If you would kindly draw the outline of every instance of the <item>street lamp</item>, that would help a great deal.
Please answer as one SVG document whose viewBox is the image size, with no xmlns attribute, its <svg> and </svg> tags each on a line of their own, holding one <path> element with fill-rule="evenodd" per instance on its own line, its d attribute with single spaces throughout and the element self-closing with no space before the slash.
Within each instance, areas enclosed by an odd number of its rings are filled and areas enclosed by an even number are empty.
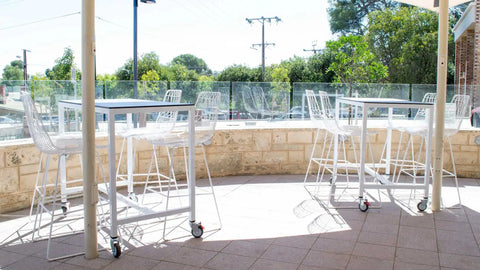
<svg viewBox="0 0 480 270">
<path fill-rule="evenodd" d="M 133 95 L 135 99 L 138 98 L 137 81 L 138 77 L 137 64 L 137 56 L 138 58 L 137 51 L 137 16 L 138 0 L 133 0 L 134 8 L 134 12 L 133 17 L 134 21 L 133 30 L 133 43 L 134 41 L 133 48 L 133 72 L 134 90 Z M 141 0 L 142 3 L 153 4 L 157 2 L 154 0 Z"/>
</svg>

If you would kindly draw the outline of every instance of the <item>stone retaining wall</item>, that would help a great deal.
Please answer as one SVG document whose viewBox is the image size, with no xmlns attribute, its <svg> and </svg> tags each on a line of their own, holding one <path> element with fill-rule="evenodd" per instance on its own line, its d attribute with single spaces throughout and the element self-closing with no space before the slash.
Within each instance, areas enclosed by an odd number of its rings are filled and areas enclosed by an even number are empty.
<svg viewBox="0 0 480 270">
<path fill-rule="evenodd" d="M 308 164 L 315 135 L 315 129 L 309 128 L 250 128 L 246 129 L 223 129 L 217 130 L 211 144 L 205 147 L 210 168 L 213 177 L 236 175 L 285 174 L 304 174 Z M 29 206 L 35 182 L 38 165 L 41 155 L 29 139 L 8 142 L 0 146 L 0 214 Z M 451 139 L 456 163 L 458 177 L 480 178 L 480 146 L 475 143 L 475 137 L 480 136 L 480 130 L 462 130 Z M 146 142 L 142 141 L 137 145 L 138 155 L 135 166 L 136 170 L 143 172 L 148 170 L 152 153 L 152 146 Z M 72 179 L 81 178 L 82 172 L 78 155 L 67 158 L 67 178 Z M 369 135 L 375 157 L 379 157 L 383 148 L 386 131 L 377 129 L 375 134 Z M 185 169 L 183 161 L 182 149 L 176 149 L 174 160 L 177 178 L 185 180 Z M 197 147 L 196 154 L 196 167 L 197 177 L 203 178 L 207 177 L 201 149 Z M 56 174 L 57 160 L 55 156 L 50 163 L 49 181 L 54 182 Z M 162 168 L 166 168 L 168 161 L 165 149 L 160 149 L 159 164 Z M 99 152 L 106 173 L 107 173 L 108 151 L 102 148 Z M 444 169 L 452 169 L 449 152 L 444 153 Z M 395 151 L 398 147 L 399 135 L 394 133 L 392 146 Z M 347 154 L 349 158 L 353 157 L 353 149 L 347 140 Z M 106 144 L 106 138 L 99 138 L 97 143 Z M 117 140 L 117 152 L 119 152 L 122 142 Z M 121 168 L 121 172 L 125 171 L 125 160 Z M 414 144 L 419 145 L 420 140 L 416 140 Z M 97 167 L 97 177 L 101 172 Z M 135 181 L 142 181 L 145 179 L 139 178 Z M 323 131 L 319 138 L 323 138 Z"/>
</svg>

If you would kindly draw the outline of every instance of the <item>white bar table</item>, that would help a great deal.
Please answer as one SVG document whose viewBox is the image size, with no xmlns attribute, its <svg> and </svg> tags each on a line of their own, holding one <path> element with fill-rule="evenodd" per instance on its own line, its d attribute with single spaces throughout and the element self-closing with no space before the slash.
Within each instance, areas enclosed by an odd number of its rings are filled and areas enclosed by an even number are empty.
<svg viewBox="0 0 480 270">
<path fill-rule="evenodd" d="M 364 195 L 365 188 L 396 189 L 424 189 L 424 198 L 417 206 L 419 210 L 424 211 L 427 207 L 431 161 L 431 142 L 433 131 L 433 119 L 434 103 L 426 103 L 390 98 L 356 98 L 340 97 L 336 99 L 336 116 L 338 121 L 340 108 L 341 104 L 351 105 L 360 108 L 362 113 L 361 136 L 360 146 L 359 201 L 359 209 L 367 212 L 369 204 Z M 388 108 L 389 119 L 392 119 L 393 108 L 422 108 L 428 110 L 428 129 L 426 143 L 425 173 L 423 184 L 394 184 L 388 181 L 388 178 L 377 174 L 373 169 L 366 164 L 366 152 L 367 132 L 368 112 L 370 108 Z M 385 168 L 387 173 L 389 173 L 391 149 L 391 138 L 392 130 L 388 126 L 387 133 L 387 142 L 386 161 Z M 365 173 L 368 173 L 375 177 L 381 183 L 377 184 L 365 184 Z"/>
<path fill-rule="evenodd" d="M 111 240 L 112 252 L 115 257 L 120 257 L 121 251 L 118 236 L 118 225 L 181 213 L 189 212 L 190 225 L 192 229 L 192 235 L 199 238 L 203 233 L 203 228 L 200 223 L 195 222 L 195 125 L 194 121 L 195 105 L 190 103 L 175 103 L 134 99 L 100 99 L 95 101 L 95 112 L 107 115 L 108 127 L 109 182 L 109 189 L 108 189 L 110 208 L 111 228 Z M 163 111 L 188 111 L 188 166 L 189 179 L 188 183 L 189 205 L 185 207 L 158 212 L 148 211 L 138 215 L 119 219 L 117 216 L 117 197 L 116 186 L 117 188 L 116 165 L 115 132 L 115 115 L 120 114 L 145 113 L 160 112 Z M 65 108 L 69 108 L 81 110 L 81 100 L 62 100 L 58 102 L 59 110 L 59 129 L 63 132 L 64 114 Z M 130 200 L 131 205 L 136 201 Z"/>
</svg>

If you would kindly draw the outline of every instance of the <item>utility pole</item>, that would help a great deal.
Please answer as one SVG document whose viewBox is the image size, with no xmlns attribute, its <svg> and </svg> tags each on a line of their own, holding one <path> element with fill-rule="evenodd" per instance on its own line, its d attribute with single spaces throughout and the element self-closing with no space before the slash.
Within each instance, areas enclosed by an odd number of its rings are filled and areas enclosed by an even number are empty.
<svg viewBox="0 0 480 270">
<path fill-rule="evenodd" d="M 30 50 L 23 49 L 23 60 L 24 76 L 24 81 L 26 82 L 28 80 L 27 65 L 27 52 L 30 52 Z"/>
<path fill-rule="evenodd" d="M 249 24 L 253 24 L 254 21 L 259 21 L 262 25 L 262 43 L 260 44 L 252 44 L 252 48 L 254 48 L 257 46 L 261 46 L 262 48 L 262 81 L 266 80 L 265 79 L 265 50 L 266 46 L 275 45 L 274 43 L 265 43 L 265 21 L 271 23 L 272 20 L 276 21 L 277 23 L 281 21 L 281 20 L 278 16 L 272 17 L 263 17 L 263 16 L 259 18 L 246 18 L 246 20 Z"/>
<path fill-rule="evenodd" d="M 321 49 L 317 49 L 315 48 L 317 45 L 317 40 L 316 40 L 312 42 L 312 49 L 304 49 L 302 50 L 306 52 L 308 51 L 312 51 L 315 55 L 318 52 L 322 51 Z"/>
</svg>

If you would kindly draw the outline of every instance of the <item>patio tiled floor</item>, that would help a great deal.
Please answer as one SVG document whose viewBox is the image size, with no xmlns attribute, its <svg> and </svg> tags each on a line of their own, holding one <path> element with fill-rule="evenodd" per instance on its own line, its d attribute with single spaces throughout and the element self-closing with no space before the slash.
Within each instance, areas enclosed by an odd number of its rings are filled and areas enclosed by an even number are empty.
<svg viewBox="0 0 480 270">
<path fill-rule="evenodd" d="M 49 262 L 45 258 L 46 241 L 31 242 L 30 222 L 25 216 L 26 211 L 0 216 L 0 269 L 222 269 L 249 269 L 270 270 L 297 269 L 301 270 L 328 269 L 480 269 L 480 181 L 475 179 L 461 179 L 462 209 L 444 209 L 440 212 L 433 213 L 428 210 L 422 214 L 416 210 L 417 199 L 409 202 L 407 193 L 395 192 L 394 197 L 400 200 L 392 201 L 392 196 L 385 193 L 381 194 L 383 202 L 380 208 L 371 208 L 365 214 L 357 209 L 335 209 L 327 208 L 309 195 L 303 185 L 303 176 L 242 176 L 218 178 L 214 179 L 223 225 L 221 230 L 215 229 L 220 226 L 210 197 L 204 196 L 198 199 L 197 217 L 207 227 L 202 239 L 193 239 L 188 231 L 177 228 L 167 236 L 170 240 L 162 240 L 163 222 L 156 220 L 128 225 L 123 228 L 122 255 L 117 259 L 113 258 L 109 250 L 99 252 L 99 259 L 87 260 L 81 256 Z M 83 249 L 83 234 L 55 238 L 51 253 L 77 252 Z M 446 181 L 444 205 L 455 205 L 455 189 Z M 179 220 L 168 221 L 168 228 L 172 227 Z M 105 245 L 102 237 L 108 234 L 100 233 L 99 243 Z"/>
</svg>

